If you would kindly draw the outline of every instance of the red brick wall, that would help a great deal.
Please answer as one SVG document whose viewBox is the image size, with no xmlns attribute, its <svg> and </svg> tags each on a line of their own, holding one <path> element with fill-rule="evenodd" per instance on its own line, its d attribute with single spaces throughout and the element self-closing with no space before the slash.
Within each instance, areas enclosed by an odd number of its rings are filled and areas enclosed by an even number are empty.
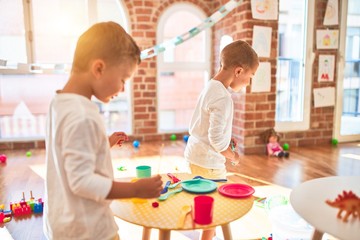
<svg viewBox="0 0 360 240">
<path fill-rule="evenodd" d="M 212 76 L 219 68 L 219 48 L 221 36 L 226 34 L 231 36 L 235 39 L 242 39 L 252 44 L 253 25 L 272 27 L 271 57 L 259 59 L 271 63 L 271 92 L 265 93 L 251 93 L 249 86 L 244 93 L 234 94 L 235 112 L 233 134 L 238 140 L 240 149 L 246 154 L 258 153 L 263 154 L 265 150 L 265 144 L 260 134 L 267 129 L 275 126 L 275 120 L 276 64 L 278 48 L 278 24 L 277 20 L 267 21 L 252 19 L 250 0 L 244 0 L 242 4 L 212 27 Z M 157 94 L 156 65 L 157 57 L 143 60 L 133 81 L 132 97 L 133 103 L 133 135 L 130 139 L 138 139 L 142 141 L 161 140 L 168 140 L 171 134 L 157 134 Z M 153 47 L 156 43 L 156 32 L 159 18 L 164 11 L 174 3 L 185 2 L 196 5 L 209 16 L 229 1 L 227 0 L 124 0 L 131 25 L 131 34 L 142 49 Z M 287 142 L 292 146 L 298 146 L 320 144 L 326 144 L 330 142 L 333 129 L 334 107 L 314 108 L 312 98 L 310 121 L 310 129 L 302 132 L 281 132 L 282 142 Z M 314 36 L 314 52 L 316 56 L 313 66 L 312 78 L 313 82 L 312 88 L 332 86 L 336 86 L 336 82 L 330 83 L 318 83 L 317 79 L 319 54 L 334 54 L 337 60 L 337 50 L 317 50 L 315 45 L 316 29 L 325 29 L 322 23 L 325 12 L 327 0 L 316 0 Z M 178 133 L 179 140 L 184 133 Z M 335 68 L 335 79 L 337 73 Z M 337 29 L 337 26 L 330 29 Z M 16 144 L 21 146 L 21 142 Z"/>
</svg>

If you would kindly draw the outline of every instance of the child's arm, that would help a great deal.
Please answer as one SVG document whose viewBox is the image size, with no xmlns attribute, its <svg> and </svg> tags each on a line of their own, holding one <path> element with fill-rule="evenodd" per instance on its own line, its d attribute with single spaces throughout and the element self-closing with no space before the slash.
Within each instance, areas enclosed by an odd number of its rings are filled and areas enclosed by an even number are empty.
<svg viewBox="0 0 360 240">
<path fill-rule="evenodd" d="M 118 144 L 120 147 L 124 141 L 128 141 L 129 139 L 127 135 L 123 132 L 114 132 L 113 134 L 109 136 L 109 141 L 110 147 L 112 147 L 116 144 Z"/>
<path fill-rule="evenodd" d="M 282 152 L 283 150 L 282 146 L 278 143 L 277 142 L 277 146 Z"/>
<path fill-rule="evenodd" d="M 154 198 L 159 197 L 162 190 L 162 180 L 160 174 L 150 178 L 145 178 L 139 179 L 135 182 L 121 182 L 113 181 L 112 186 L 108 195 L 106 199 L 132 198 L 134 197 L 143 198 Z"/>
<path fill-rule="evenodd" d="M 225 158 L 232 160 L 230 161 L 236 164 L 240 161 L 240 157 L 237 151 L 233 151 L 232 147 L 230 146 L 224 151 L 220 153 L 224 156 L 225 156 Z"/>
</svg>

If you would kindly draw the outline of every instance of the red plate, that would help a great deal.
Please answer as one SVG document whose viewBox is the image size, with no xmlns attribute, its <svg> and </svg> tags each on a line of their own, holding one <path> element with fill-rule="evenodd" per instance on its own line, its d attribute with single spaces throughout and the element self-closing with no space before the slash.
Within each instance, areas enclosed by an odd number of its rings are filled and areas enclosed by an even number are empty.
<svg viewBox="0 0 360 240">
<path fill-rule="evenodd" d="M 235 198 L 244 198 L 252 195 L 255 191 L 251 186 L 244 184 L 233 183 L 229 184 L 225 184 L 219 187 L 218 189 L 219 193 L 225 196 Z"/>
</svg>

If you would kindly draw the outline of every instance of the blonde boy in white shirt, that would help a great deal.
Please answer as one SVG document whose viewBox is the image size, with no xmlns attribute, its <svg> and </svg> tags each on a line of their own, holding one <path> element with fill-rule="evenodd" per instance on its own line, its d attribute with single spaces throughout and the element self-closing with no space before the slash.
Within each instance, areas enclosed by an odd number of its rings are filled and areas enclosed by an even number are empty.
<svg viewBox="0 0 360 240">
<path fill-rule="evenodd" d="M 133 76 L 140 62 L 140 50 L 134 41 L 124 30 L 121 26 L 113 22 L 93 24 L 79 39 L 76 48 L 70 78 L 62 90 L 57 93 L 50 105 L 47 124 L 46 149 L 46 168 L 44 222 L 44 235 L 49 239 L 79 240 L 118 239 L 118 228 L 115 222 L 114 217 L 109 207 L 111 199 L 136 197 L 141 198 L 154 198 L 159 196 L 162 189 L 162 181 L 159 175 L 132 183 L 114 181 L 110 152 L 110 147 L 116 144 L 120 144 L 127 139 L 127 135 L 119 131 L 107 138 L 104 123 L 97 107 L 90 99 L 94 96 L 102 102 L 107 103 L 120 92 L 124 91 L 124 83 Z"/>
<path fill-rule="evenodd" d="M 234 105 L 229 88 L 236 93 L 249 84 L 257 69 L 259 64 L 258 56 L 249 44 L 241 40 L 228 44 L 222 51 L 220 62 L 221 64 L 219 72 L 209 81 L 200 95 L 191 120 L 189 130 L 190 136 L 187 143 L 184 155 L 190 164 L 191 172 L 196 175 L 200 175 L 206 178 L 226 178 L 226 168 L 225 166 L 226 158 L 235 163 L 239 162 L 239 154 L 232 150 L 231 142 Z M 214 235 L 214 228 L 203 232 L 201 240 L 205 240 L 211 239 Z"/>
</svg>

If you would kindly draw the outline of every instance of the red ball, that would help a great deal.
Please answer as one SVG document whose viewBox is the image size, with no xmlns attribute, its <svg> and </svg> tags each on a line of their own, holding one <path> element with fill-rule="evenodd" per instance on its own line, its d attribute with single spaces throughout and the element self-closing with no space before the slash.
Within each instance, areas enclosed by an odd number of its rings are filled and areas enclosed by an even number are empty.
<svg viewBox="0 0 360 240">
<path fill-rule="evenodd" d="M 152 205 L 152 207 L 157 208 L 159 205 L 159 203 L 157 202 L 153 202 Z"/>
<path fill-rule="evenodd" d="M 5 163 L 7 159 L 7 156 L 5 154 L 1 154 L 0 157 L 0 163 Z"/>
</svg>

